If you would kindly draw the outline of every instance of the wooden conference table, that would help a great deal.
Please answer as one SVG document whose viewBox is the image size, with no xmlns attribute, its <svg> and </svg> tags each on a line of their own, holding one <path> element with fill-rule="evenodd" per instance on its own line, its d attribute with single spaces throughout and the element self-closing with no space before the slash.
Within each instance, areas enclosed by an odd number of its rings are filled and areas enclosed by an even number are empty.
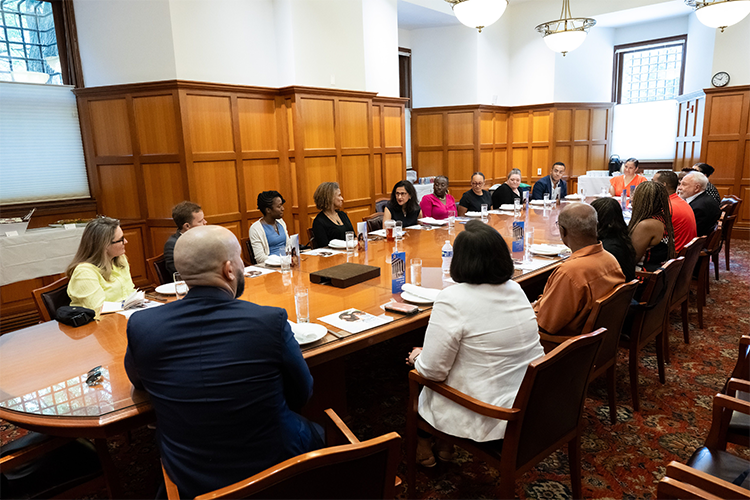
<svg viewBox="0 0 750 500">
<path fill-rule="evenodd" d="M 133 388 L 124 370 L 123 361 L 126 348 L 126 316 L 112 314 L 82 327 L 74 328 L 51 321 L 0 336 L 0 417 L 21 427 L 57 436 L 93 438 L 99 445 L 101 457 L 106 449 L 106 438 L 153 421 L 154 416 L 146 394 Z M 294 287 L 302 285 L 309 287 L 310 314 L 311 320 L 352 307 L 377 315 L 384 313 L 380 306 L 400 296 L 391 294 L 391 270 L 385 259 L 393 251 L 394 243 L 378 240 L 369 242 L 368 250 L 353 256 L 339 254 L 328 257 L 302 255 L 300 265 L 287 275 L 277 272 L 247 279 L 243 300 L 286 308 L 291 320 L 295 320 Z M 350 353 L 427 325 L 431 308 L 426 307 L 412 317 L 389 313 L 395 319 L 388 324 L 353 335 L 329 326 L 329 333 L 320 341 L 302 347 L 304 357 L 311 368 L 324 366 Z M 453 241 L 464 225 L 456 222 L 455 229 L 407 230 L 404 238 L 396 243 L 400 252 L 405 250 L 407 262 L 417 256 L 423 261 L 422 286 L 440 288 L 452 284 L 442 279 L 440 250 L 446 239 Z M 348 261 L 382 267 L 380 277 L 343 289 L 309 283 L 309 273 Z M 535 243 L 561 243 L 556 225 L 559 207 L 548 210 L 532 208 L 525 219 L 535 231 Z M 537 297 L 558 260 L 549 258 L 540 269 L 529 272 L 517 270 L 515 278 L 532 298 Z M 488 222 L 509 242 L 514 215 L 491 214 Z M 85 382 L 87 371 L 100 365 L 104 376 L 103 383 L 89 388 Z"/>
</svg>

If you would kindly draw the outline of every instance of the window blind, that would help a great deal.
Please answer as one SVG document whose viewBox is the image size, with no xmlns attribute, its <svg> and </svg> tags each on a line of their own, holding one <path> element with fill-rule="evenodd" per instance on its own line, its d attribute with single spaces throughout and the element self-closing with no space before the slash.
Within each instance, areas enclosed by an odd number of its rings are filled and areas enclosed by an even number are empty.
<svg viewBox="0 0 750 500">
<path fill-rule="evenodd" d="M 640 160 L 674 160 L 678 115 L 678 105 L 676 100 L 659 101 L 622 105 L 616 105 L 614 109 L 612 141 L 612 153 L 617 154 L 622 158 L 634 157 Z"/>
<path fill-rule="evenodd" d="M 85 198 L 90 196 L 86 172 L 76 100 L 71 86 L 46 85 L 0 82 L 0 203 L 7 204 Z"/>
</svg>

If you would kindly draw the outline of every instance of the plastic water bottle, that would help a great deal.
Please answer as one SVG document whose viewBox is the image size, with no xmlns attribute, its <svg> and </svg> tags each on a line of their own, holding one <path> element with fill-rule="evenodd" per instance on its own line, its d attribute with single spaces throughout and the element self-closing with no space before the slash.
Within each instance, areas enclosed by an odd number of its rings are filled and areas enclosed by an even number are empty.
<svg viewBox="0 0 750 500">
<path fill-rule="evenodd" d="M 446 240 L 441 250 L 442 252 L 442 270 L 443 274 L 448 275 L 450 274 L 450 269 L 453 253 L 453 248 L 449 240 Z"/>
</svg>

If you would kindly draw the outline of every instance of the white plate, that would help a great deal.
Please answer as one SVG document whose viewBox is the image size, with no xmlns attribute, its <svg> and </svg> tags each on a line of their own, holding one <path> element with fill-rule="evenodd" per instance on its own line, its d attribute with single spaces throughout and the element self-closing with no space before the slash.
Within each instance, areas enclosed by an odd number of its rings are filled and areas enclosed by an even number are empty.
<svg viewBox="0 0 750 500">
<path fill-rule="evenodd" d="M 406 301 L 415 304 L 431 304 L 434 302 L 428 299 L 411 294 L 409 292 L 403 291 L 401 294 L 401 298 Z"/>
<path fill-rule="evenodd" d="M 331 240 L 328 244 L 329 248 L 339 249 L 346 249 L 347 245 L 345 241 L 339 240 Z M 355 247 L 357 243 L 355 240 L 352 245 L 349 246 L 351 247 Z"/>
<path fill-rule="evenodd" d="M 481 217 L 481 212 L 472 211 L 468 211 L 465 215 L 467 217 Z"/>
<path fill-rule="evenodd" d="M 277 255 L 270 255 L 264 262 L 263 264 L 268 267 L 280 267 L 281 265 L 281 257 Z"/>
<path fill-rule="evenodd" d="M 541 200 L 531 200 L 530 203 L 531 205 L 536 206 L 542 206 L 544 205 L 544 201 L 543 199 Z M 550 203 L 554 203 L 554 200 L 550 200 Z"/>
<path fill-rule="evenodd" d="M 296 323 L 289 321 L 292 330 L 294 334 L 295 339 L 301 345 L 309 344 L 317 341 L 323 338 L 327 332 L 327 328 L 322 325 L 314 323 Z"/>
<path fill-rule="evenodd" d="M 572 195 L 568 195 L 564 198 L 567 200 L 580 200 L 584 198 L 579 194 L 570 194 Z"/>
<path fill-rule="evenodd" d="M 536 244 L 531 246 L 531 251 L 533 254 L 549 256 L 555 256 L 561 253 L 566 248 L 561 245 L 556 245 Z"/>
<path fill-rule="evenodd" d="M 155 291 L 160 294 L 169 295 L 174 295 L 176 294 L 175 289 L 175 284 L 173 283 L 167 283 L 156 287 Z"/>
<path fill-rule="evenodd" d="M 500 210 L 510 211 L 514 211 L 515 210 L 515 206 L 512 204 L 503 204 L 500 206 Z"/>
<path fill-rule="evenodd" d="M 595 198 L 607 198 L 612 197 L 612 195 L 608 193 L 604 194 L 600 193 L 594 195 Z"/>
</svg>

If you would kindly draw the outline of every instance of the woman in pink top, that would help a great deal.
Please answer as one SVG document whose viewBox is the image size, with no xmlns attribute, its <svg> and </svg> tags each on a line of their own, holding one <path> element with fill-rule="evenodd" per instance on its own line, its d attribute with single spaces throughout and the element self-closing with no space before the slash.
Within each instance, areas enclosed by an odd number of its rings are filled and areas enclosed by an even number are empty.
<svg viewBox="0 0 750 500">
<path fill-rule="evenodd" d="M 435 219 L 444 219 L 448 218 L 451 212 L 456 216 L 457 210 L 455 200 L 448 192 L 449 181 L 447 177 L 443 176 L 438 176 L 434 178 L 433 190 L 433 194 L 425 195 L 420 202 L 420 207 L 424 217 L 431 217 Z"/>
</svg>

